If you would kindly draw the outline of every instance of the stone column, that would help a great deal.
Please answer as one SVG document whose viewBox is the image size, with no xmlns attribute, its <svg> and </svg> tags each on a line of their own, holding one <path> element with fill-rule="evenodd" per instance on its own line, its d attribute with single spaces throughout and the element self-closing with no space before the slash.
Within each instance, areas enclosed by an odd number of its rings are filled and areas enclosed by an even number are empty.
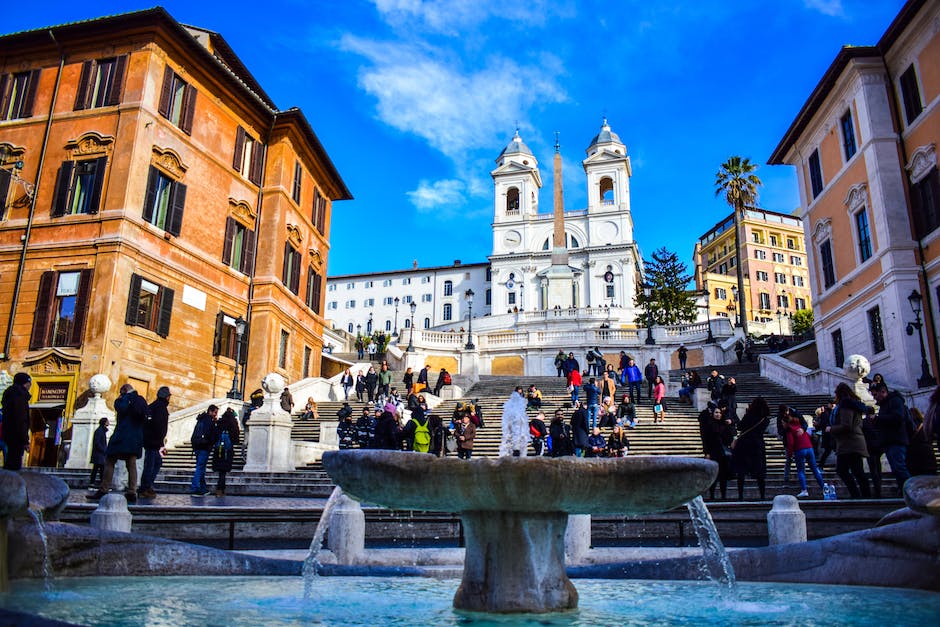
<svg viewBox="0 0 940 627">
<path fill-rule="evenodd" d="M 89 388 L 94 396 L 81 408 L 76 411 L 72 419 L 72 436 L 70 454 L 65 464 L 65 468 L 80 469 L 91 467 L 90 459 L 93 443 L 93 436 L 101 418 L 107 418 L 111 424 L 112 433 L 115 425 L 115 414 L 107 405 L 101 396 L 109 390 L 112 384 L 109 378 L 103 374 L 96 374 L 89 380 Z"/>
<path fill-rule="evenodd" d="M 565 550 L 567 563 L 576 564 L 584 558 L 590 548 L 591 540 L 591 515 L 587 514 L 573 514 L 568 516 L 568 523 L 565 535 Z"/>
<path fill-rule="evenodd" d="M 248 440 L 247 458 L 244 472 L 288 472 L 293 470 L 291 434 L 292 425 L 291 416 L 280 407 L 280 395 L 285 386 L 284 378 L 276 373 L 269 373 L 261 383 L 265 393 L 263 405 L 252 413 L 249 425 L 250 436 Z"/>
<path fill-rule="evenodd" d="M 132 526 L 132 517 L 128 509 L 127 502 L 124 496 L 118 493 L 110 493 L 103 496 L 99 502 L 98 506 L 92 513 L 90 517 L 90 526 L 95 529 L 130 533 Z"/>
<path fill-rule="evenodd" d="M 805 514 L 801 511 L 797 497 L 790 495 L 777 495 L 774 499 L 771 511 L 767 513 L 769 545 L 806 542 L 807 538 L 806 521 Z"/>
<path fill-rule="evenodd" d="M 324 419 L 321 415 L 320 426 L 320 445 L 327 446 L 334 448 L 339 448 L 339 443 L 337 429 L 339 422 L 338 420 L 332 418 Z"/>
</svg>

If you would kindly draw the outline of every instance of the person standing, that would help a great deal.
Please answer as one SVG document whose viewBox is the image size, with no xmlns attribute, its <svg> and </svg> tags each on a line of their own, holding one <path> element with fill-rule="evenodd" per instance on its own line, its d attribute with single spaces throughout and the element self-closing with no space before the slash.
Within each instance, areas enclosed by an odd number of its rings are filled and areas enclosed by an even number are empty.
<svg viewBox="0 0 940 627">
<path fill-rule="evenodd" d="M 688 351 L 684 344 L 680 344 L 680 346 L 677 351 L 680 369 L 681 370 L 686 370 L 687 359 Z"/>
<path fill-rule="evenodd" d="M 340 383 L 344 391 L 344 400 L 348 401 L 349 390 L 355 385 L 355 381 L 348 367 L 341 376 Z M 361 397 L 359 400 L 361 401 Z"/>
<path fill-rule="evenodd" d="M 103 476 L 103 470 L 106 463 L 107 435 L 107 429 L 110 423 L 106 417 L 99 420 L 99 426 L 93 434 L 93 441 L 91 457 L 92 469 L 89 479 L 89 488 L 96 487 L 96 477 L 98 481 L 97 486 L 100 487 L 100 481 Z"/>
<path fill-rule="evenodd" d="M 294 402 L 292 395 L 289 389 L 286 385 L 282 392 L 280 398 L 280 405 L 283 411 L 287 412 L 288 414 L 292 413 Z"/>
<path fill-rule="evenodd" d="M 372 448 L 383 450 L 401 450 L 401 427 L 392 412 L 375 410 L 379 415 L 376 421 L 374 438 Z"/>
<path fill-rule="evenodd" d="M 214 426 L 212 453 L 212 470 L 218 473 L 218 478 L 215 497 L 225 497 L 226 487 L 226 475 L 232 470 L 234 459 L 234 446 L 240 444 L 240 435 L 236 411 L 231 408 L 227 408 L 220 418 L 214 422 Z"/>
<path fill-rule="evenodd" d="M 518 457 L 524 454 L 530 441 L 529 422 L 526 412 L 526 400 L 522 386 L 517 386 L 503 406 L 502 421 L 501 419 L 502 435 L 498 455 Z"/>
<path fill-rule="evenodd" d="M 392 373 L 389 369 L 388 365 L 383 363 L 378 374 L 378 394 L 386 397 L 390 395 L 390 386 L 392 379 Z"/>
<path fill-rule="evenodd" d="M 555 411 L 549 426 L 549 432 L 551 443 L 550 451 L 552 457 L 570 456 L 574 454 L 574 449 L 571 440 L 570 427 L 564 424 L 563 419 L 563 413 L 560 409 Z"/>
<path fill-rule="evenodd" d="M 568 390 L 571 396 L 572 407 L 578 402 L 580 389 L 582 382 L 582 377 L 579 370 L 576 369 L 569 372 L 567 376 L 568 386 Z"/>
<path fill-rule="evenodd" d="M 836 404 L 830 415 L 829 425 L 826 429 L 833 439 L 836 451 L 836 473 L 842 479 L 852 499 L 867 498 L 871 496 L 868 480 L 864 472 L 862 460 L 869 455 L 863 424 L 868 408 L 859 398 L 848 384 L 840 383 L 835 390 Z"/>
<path fill-rule="evenodd" d="M 363 396 L 366 390 L 366 380 L 364 372 L 361 369 L 356 376 L 355 387 L 355 391 L 358 402 L 363 402 Z"/>
<path fill-rule="evenodd" d="M 587 413 L 590 429 L 593 429 L 596 425 L 600 399 L 600 390 L 595 384 L 595 380 L 593 377 L 583 386 L 586 395 Z"/>
<path fill-rule="evenodd" d="M 365 376 L 364 381 L 368 402 L 372 403 L 376 400 L 375 395 L 378 382 L 378 377 L 373 366 L 370 366 Z"/>
<path fill-rule="evenodd" d="M 565 369 L 564 367 L 566 359 L 566 356 L 563 350 L 560 349 L 553 362 L 557 372 L 557 376 L 561 377 L 566 375 Z"/>
<path fill-rule="evenodd" d="M 435 396 L 440 396 L 441 391 L 445 385 L 449 385 L 452 380 L 451 376 L 445 368 L 441 368 L 434 388 L 433 392 Z"/>
<path fill-rule="evenodd" d="M 736 439 L 731 443 L 732 455 L 731 464 L 733 473 L 737 476 L 737 489 L 739 502 L 744 499 L 745 478 L 749 475 L 756 480 L 761 500 L 766 498 L 766 448 L 763 436 L 770 422 L 770 409 L 765 399 L 759 396 L 749 404 L 739 425 L 739 433 Z"/>
<path fill-rule="evenodd" d="M 571 438 L 574 448 L 574 454 L 578 457 L 584 457 L 585 452 L 589 445 L 589 433 L 587 411 L 581 404 L 578 404 L 570 419 L 571 434 Z"/>
<path fill-rule="evenodd" d="M 717 403 L 721 397 L 721 393 L 725 383 L 725 377 L 719 374 L 718 369 L 712 369 L 710 375 L 706 380 L 706 386 L 710 393 L 711 400 L 715 401 Z"/>
<path fill-rule="evenodd" d="M 810 437 L 797 416 L 791 416 L 788 428 L 786 443 L 788 451 L 795 459 L 797 474 L 801 489 L 798 498 L 809 496 L 805 471 L 805 465 L 808 464 L 816 479 L 821 491 L 826 490 L 822 475 L 817 466 L 814 450 Z"/>
<path fill-rule="evenodd" d="M 725 418 L 721 408 L 715 407 L 711 412 L 710 417 L 704 418 L 700 417 L 701 422 L 700 431 L 705 457 L 717 463 L 719 468 L 718 474 L 710 487 L 710 498 L 714 501 L 716 488 L 720 486 L 720 493 L 723 500 L 727 498 L 727 483 L 730 476 L 731 451 L 730 446 L 734 438 L 734 426 L 730 418 Z"/>
<path fill-rule="evenodd" d="M 729 377 L 722 387 L 720 401 L 724 402 L 727 408 L 727 415 L 736 425 L 738 422 L 737 405 L 736 396 L 737 390 L 735 377 Z"/>
<path fill-rule="evenodd" d="M 128 479 L 125 494 L 128 503 L 137 503 L 137 461 L 143 454 L 144 425 L 149 409 L 145 399 L 139 395 L 131 384 L 125 383 L 120 389 L 120 395 L 114 404 L 116 415 L 116 426 L 106 449 L 106 463 L 103 474 L 101 486 L 97 492 L 86 497 L 90 500 L 98 500 L 110 491 L 115 467 L 118 460 L 123 460 L 126 464 Z"/>
<path fill-rule="evenodd" d="M 475 436 L 476 428 L 470 421 L 470 417 L 469 413 L 464 413 L 460 422 L 456 425 L 458 454 L 458 458 L 467 460 L 471 459 Z"/>
<path fill-rule="evenodd" d="M 897 391 L 889 391 L 885 383 L 879 383 L 873 386 L 872 393 L 880 409 L 874 419 L 874 425 L 879 434 L 887 458 L 898 487 L 899 494 L 903 495 L 903 485 L 911 476 L 906 464 L 907 450 L 909 443 L 908 430 L 913 431 L 913 423 L 903 398 Z"/>
<path fill-rule="evenodd" d="M 544 421 L 545 418 L 544 413 L 540 412 L 529 421 L 529 432 L 532 439 L 531 441 L 534 452 L 536 456 L 542 456 L 545 443 L 545 438 L 548 434 L 548 429 Z"/>
<path fill-rule="evenodd" d="M 653 402 L 653 409 L 654 425 L 657 421 L 661 423 L 664 422 L 665 411 L 666 407 L 664 400 L 666 393 L 666 387 L 661 376 L 656 375 L 652 392 Z"/>
<path fill-rule="evenodd" d="M 575 357 L 573 352 L 569 352 L 566 360 L 564 368 L 566 373 L 570 373 L 573 371 L 580 371 L 580 367 L 579 363 Z"/>
<path fill-rule="evenodd" d="M 156 477 L 162 466 L 163 457 L 166 453 L 165 445 L 168 428 L 168 406 L 171 395 L 170 389 L 166 386 L 161 386 L 157 392 L 157 398 L 148 406 L 149 418 L 144 424 L 143 437 L 143 445 L 145 453 L 144 464 L 140 485 L 139 496 L 143 498 L 155 498 L 156 494 L 153 488 Z"/>
<path fill-rule="evenodd" d="M 412 413 L 410 419 L 405 426 L 400 437 L 405 443 L 408 450 L 420 453 L 427 453 L 431 450 L 432 434 L 430 420 L 422 408 L 416 408 Z"/>
<path fill-rule="evenodd" d="M 355 347 L 357 352 L 357 359 L 362 360 L 364 357 L 365 349 L 365 345 L 362 337 L 358 337 L 355 343 Z"/>
<path fill-rule="evenodd" d="M 602 401 L 606 396 L 612 399 L 616 399 L 616 386 L 615 379 L 616 375 L 611 376 L 610 371 L 606 370 L 602 373 L 602 376 L 599 387 L 601 392 Z"/>
<path fill-rule="evenodd" d="M 644 370 L 644 376 L 648 385 L 648 397 L 653 398 L 653 392 L 656 382 L 656 378 L 659 374 L 659 370 L 655 360 L 651 358 Z"/>
<path fill-rule="evenodd" d="M 4 391 L 1 402 L 3 418 L 3 437 L 8 449 L 4 459 L 4 469 L 12 471 L 21 470 L 23 457 L 29 444 L 29 401 L 31 396 L 30 389 L 32 381 L 30 375 L 24 372 L 19 372 L 13 376 L 13 383 Z"/>
<path fill-rule="evenodd" d="M 205 478 L 207 464 L 210 456 L 214 434 L 214 423 L 219 411 L 218 405 L 210 404 L 206 411 L 198 415 L 191 439 L 191 444 L 196 463 L 190 489 L 190 495 L 200 497 L 209 494 Z"/>
<path fill-rule="evenodd" d="M 739 364 L 743 363 L 743 357 L 745 350 L 745 345 L 743 341 L 739 338 L 734 345 L 734 350 Z"/>
<path fill-rule="evenodd" d="M 628 387 L 628 392 L 634 402 L 639 403 L 641 400 L 640 390 L 642 378 L 642 374 L 638 367 L 633 359 L 629 359 L 627 363 L 627 367 L 625 371 L 626 375 L 626 380 Z"/>
<path fill-rule="evenodd" d="M 411 367 L 408 367 L 404 373 L 402 381 L 405 386 L 406 390 L 406 396 L 411 394 L 413 390 L 414 386 L 414 374 Z"/>
<path fill-rule="evenodd" d="M 419 371 L 415 393 L 419 393 L 424 390 L 429 388 L 429 365 L 426 365 Z"/>
</svg>

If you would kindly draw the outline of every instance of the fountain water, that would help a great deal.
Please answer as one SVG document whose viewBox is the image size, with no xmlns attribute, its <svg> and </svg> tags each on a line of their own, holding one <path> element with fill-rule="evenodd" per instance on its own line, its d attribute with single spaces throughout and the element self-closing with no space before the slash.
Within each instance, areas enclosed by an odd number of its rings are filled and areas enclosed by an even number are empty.
<svg viewBox="0 0 940 627">
<path fill-rule="evenodd" d="M 42 573 L 45 587 L 47 591 L 52 591 L 52 571 L 49 553 L 48 537 L 46 533 L 41 510 L 30 507 L 27 511 L 34 522 L 36 526 L 38 534 L 42 543 L 43 551 Z"/>
<path fill-rule="evenodd" d="M 304 561 L 302 572 L 304 584 L 304 598 L 311 598 L 313 590 L 314 581 L 317 576 L 321 565 L 318 559 L 318 555 L 322 548 L 324 539 L 329 526 L 330 516 L 336 504 L 343 494 L 343 490 L 338 485 L 332 492 L 323 509 L 310 545 L 309 552 Z"/>
<path fill-rule="evenodd" d="M 729 595 L 734 593 L 736 585 L 734 570 L 724 546 L 716 529 L 710 513 L 701 496 L 697 496 L 686 504 L 703 554 L 704 567 L 708 578 L 719 583 L 724 594 Z"/>
</svg>

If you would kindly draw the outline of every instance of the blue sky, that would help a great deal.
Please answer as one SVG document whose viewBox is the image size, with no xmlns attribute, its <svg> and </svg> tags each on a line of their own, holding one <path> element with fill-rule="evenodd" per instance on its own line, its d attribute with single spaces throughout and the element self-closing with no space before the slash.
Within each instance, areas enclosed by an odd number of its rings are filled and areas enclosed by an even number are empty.
<svg viewBox="0 0 940 627">
<path fill-rule="evenodd" d="M 842 45 L 875 45 L 903 4 L 902 0 L 707 0 L 683 2 L 571 0 L 437 0 L 268 0 L 260 2 L 169 1 L 162 4 L 177 20 L 220 32 L 281 109 L 302 107 L 356 200 L 334 203 L 329 275 L 409 268 L 414 258 L 423 266 L 485 261 L 492 248 L 493 187 L 489 172 L 517 126 L 542 166 L 541 210 L 551 211 L 553 132 L 560 131 L 567 210 L 586 207 L 584 175 L 579 162 L 605 115 L 628 149 L 633 167 L 631 186 L 636 239 L 646 255 L 664 245 L 690 264 L 695 239 L 730 212 L 713 191 L 715 172 L 727 157 L 738 154 L 760 164 L 762 207 L 788 213 L 799 205 L 794 168 L 763 165 Z M 0 30 L 10 32 L 150 7 L 154 3 L 127 1 L 84 3 L 49 1 L 6 11 Z"/>
</svg>

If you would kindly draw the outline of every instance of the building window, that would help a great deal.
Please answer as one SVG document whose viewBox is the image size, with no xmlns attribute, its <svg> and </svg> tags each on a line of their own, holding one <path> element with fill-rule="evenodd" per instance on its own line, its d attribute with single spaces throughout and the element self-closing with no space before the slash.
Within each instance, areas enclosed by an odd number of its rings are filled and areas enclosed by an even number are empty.
<svg viewBox="0 0 940 627">
<path fill-rule="evenodd" d="M 383 300 L 383 305 L 384 305 L 388 306 L 393 304 L 393 297 L 385 297 Z"/>
<path fill-rule="evenodd" d="M 727 290 L 721 287 L 717 287 L 715 290 L 715 299 L 720 300 L 727 300 Z"/>
<path fill-rule="evenodd" d="M 448 280 L 444 282 L 443 289 L 443 296 L 452 296 L 453 292 L 453 282 Z"/>
<path fill-rule="evenodd" d="M 385 331 L 391 331 L 392 329 L 392 321 L 390 320 L 386 320 L 385 323 Z"/>
<path fill-rule="evenodd" d="M 125 55 L 98 60 L 90 60 L 83 63 L 80 77 L 77 89 L 74 110 L 80 110 L 120 104 L 123 80 L 127 59 Z"/>
<path fill-rule="evenodd" d="M 364 299 L 363 306 L 366 307 L 374 307 L 374 298 L 367 298 L 369 299 Z"/>
<path fill-rule="evenodd" d="M 841 330 L 836 330 L 831 333 L 835 365 L 838 368 L 842 368 L 844 364 L 844 350 Z"/>
<path fill-rule="evenodd" d="M 328 309 L 333 310 L 337 310 L 338 308 L 338 301 L 330 301 L 328 304 Z"/>
<path fill-rule="evenodd" d="M 392 281 L 391 279 L 387 279 L 383 281 L 383 287 L 388 287 L 392 285 Z"/>
<path fill-rule="evenodd" d="M 35 70 L 4 75 L 0 76 L 0 120 L 8 120 L 31 117 L 41 70 Z"/>
<path fill-rule="evenodd" d="M 282 329 L 280 332 L 280 336 L 278 356 L 278 367 L 285 370 L 287 366 L 287 356 L 289 339 L 289 335 L 288 331 Z"/>
<path fill-rule="evenodd" d="M 875 307 L 867 311 L 868 321 L 873 353 L 879 353 L 885 351 L 885 345 L 882 324 L 879 307 Z"/>
<path fill-rule="evenodd" d="M 213 356 L 221 356 L 233 360 L 238 359 L 239 363 L 245 363 L 245 351 L 238 355 L 237 337 L 236 328 L 236 319 L 220 311 L 217 315 L 215 338 L 213 350 Z M 244 347 L 244 337 L 242 346 Z"/>
<path fill-rule="evenodd" d="M 58 347 L 80 347 L 90 298 L 90 293 L 93 270 L 89 269 L 80 271 L 66 272 L 47 271 L 41 275 L 30 342 L 30 350 L 51 346 Z"/>
<path fill-rule="evenodd" d="M 305 303 L 315 314 L 320 314 L 321 308 L 322 276 L 316 272 L 312 266 L 308 266 L 307 280 L 305 298 Z"/>
<path fill-rule="evenodd" d="M 719 264 L 718 271 L 719 274 L 727 274 L 728 272 L 728 263 L 726 262 L 721 262 L 723 263 Z"/>
<path fill-rule="evenodd" d="M 365 281 L 364 282 L 363 287 L 366 288 L 372 288 L 374 285 L 373 281 L 369 280 Z"/>
<path fill-rule="evenodd" d="M 779 240 L 777 235 L 770 235 L 769 237 L 769 241 L 771 246 L 775 247 L 779 246 Z"/>
<path fill-rule="evenodd" d="M 333 283 L 334 284 L 328 284 L 328 291 L 332 292 L 337 290 L 337 284 Z"/>
<path fill-rule="evenodd" d="M 254 260 L 255 248 L 255 232 L 229 216 L 226 221 L 226 227 L 223 246 L 222 260 L 224 264 L 244 274 L 250 274 Z"/>
<path fill-rule="evenodd" d="M 485 281 L 487 282 L 491 282 L 492 278 L 492 272 L 491 267 L 487 266 L 485 270 Z"/>
<path fill-rule="evenodd" d="M 348 333 L 352 333 L 353 331 L 353 323 L 351 322 L 349 323 L 348 324 L 347 329 Z"/>
<path fill-rule="evenodd" d="M 790 257 L 790 264 L 796 266 L 802 266 L 802 258 L 798 256 L 792 255 Z"/>
<path fill-rule="evenodd" d="M 62 163 L 57 176 L 52 213 L 53 217 L 82 214 L 98 214 L 107 160 L 106 156 L 101 158 L 81 161 L 66 161 Z"/>
<path fill-rule="evenodd" d="M 292 197 L 295 203 L 300 204 L 301 200 L 302 184 L 302 178 L 303 170 L 299 161 L 295 163 L 292 191 Z"/>
<path fill-rule="evenodd" d="M 606 298 L 615 298 L 615 288 L 613 283 L 607 283 L 605 286 L 605 290 Z"/>
<path fill-rule="evenodd" d="M 509 292 L 508 295 L 508 304 L 511 305 L 515 305 L 516 303 L 516 293 L 514 292 Z"/>
<path fill-rule="evenodd" d="M 841 118 L 840 123 L 842 134 L 844 155 L 846 161 L 850 160 L 857 150 L 856 145 L 854 127 L 851 111 L 847 111 Z"/>
<path fill-rule="evenodd" d="M 761 281 L 769 281 L 769 274 L 765 271 L 756 271 L 755 274 L 756 276 L 756 280 Z"/>
<path fill-rule="evenodd" d="M 145 279 L 139 275 L 132 274 L 126 316 L 126 324 L 145 328 L 156 333 L 164 338 L 168 336 L 174 296 L 174 290 L 154 283 Z"/>
<path fill-rule="evenodd" d="M 761 260 L 765 260 L 766 258 L 766 254 L 765 250 L 757 249 L 754 251 L 755 255 L 755 259 Z"/>
<path fill-rule="evenodd" d="M 762 292 L 759 295 L 759 309 L 766 310 L 770 310 L 770 294 Z"/>
<path fill-rule="evenodd" d="M 786 285 L 787 283 L 787 278 L 786 274 L 782 273 L 774 273 L 775 281 L 775 283 L 780 284 Z"/>
<path fill-rule="evenodd" d="M 322 235 L 325 231 L 326 199 L 321 193 L 320 190 L 315 188 L 314 193 L 311 222 Z"/>
<path fill-rule="evenodd" d="M 347 300 L 345 304 L 345 308 L 348 309 L 352 309 L 356 308 L 356 300 Z"/>
<path fill-rule="evenodd" d="M 443 305 L 443 320 L 448 321 L 452 320 L 452 305 L 448 303 Z"/>
<path fill-rule="evenodd" d="M 860 259 L 863 262 L 869 259 L 872 255 L 872 249 L 869 223 L 866 210 L 864 208 L 855 215 L 855 222 L 858 239 L 858 247 Z"/>
<path fill-rule="evenodd" d="M 245 129 L 239 126 L 237 130 L 233 158 L 233 169 L 256 185 L 261 185 L 263 162 L 263 148 L 261 143 L 248 135 Z"/>
<path fill-rule="evenodd" d="M 506 210 L 507 214 L 513 214 L 518 213 L 520 206 L 520 194 L 518 188 L 512 187 L 507 190 Z"/>
<path fill-rule="evenodd" d="M 831 240 L 826 239 L 820 246 L 820 258 L 824 287 L 828 290 L 835 282 L 835 275 L 831 244 Z"/>
<path fill-rule="evenodd" d="M 296 296 L 299 292 L 301 257 L 300 252 L 294 249 L 290 242 L 285 242 L 283 263 L 282 266 L 282 283 Z"/>
<path fill-rule="evenodd" d="M 346 289 L 349 290 L 354 289 L 355 287 L 355 283 L 353 282 L 350 282 L 346 283 Z"/>
<path fill-rule="evenodd" d="M 818 150 L 815 150 L 810 156 L 808 162 L 812 194 L 813 198 L 816 198 L 823 189 L 823 181 L 820 160 Z"/>
<path fill-rule="evenodd" d="M 487 288 L 485 292 L 485 305 L 487 306 L 491 306 L 492 302 L 492 290 L 491 288 Z"/>
<path fill-rule="evenodd" d="M 186 185 L 171 179 L 152 165 L 149 170 L 147 187 L 143 209 L 143 220 L 175 236 L 180 236 L 187 189 Z"/>
<path fill-rule="evenodd" d="M 303 374 L 303 378 L 308 378 L 310 375 L 310 364 L 312 353 L 311 348 L 305 345 L 303 355 L 303 364 L 302 368 Z"/>
<path fill-rule="evenodd" d="M 924 178 L 911 186 L 912 204 L 912 211 L 917 238 L 922 239 L 935 230 L 940 224 L 940 173 L 935 166 Z"/>
<path fill-rule="evenodd" d="M 432 300 L 432 295 L 430 294 L 423 294 L 421 298 L 422 303 L 423 302 L 431 302 Z"/>
<path fill-rule="evenodd" d="M 923 110 L 923 106 L 916 72 L 912 63 L 900 77 L 899 81 L 907 125 L 911 124 L 920 114 Z"/>
<path fill-rule="evenodd" d="M 410 277 L 406 277 L 402 279 L 402 285 L 408 285 L 412 282 L 411 281 Z"/>
<path fill-rule="evenodd" d="M 421 277 L 421 282 L 422 284 L 426 284 L 430 283 L 430 276 L 429 276 L 426 275 Z"/>
<path fill-rule="evenodd" d="M 793 286 L 800 287 L 804 287 L 804 280 L 802 276 L 797 275 L 793 275 L 792 278 L 792 282 Z"/>
<path fill-rule="evenodd" d="M 408 329 L 411 328 L 411 320 L 407 318 L 404 321 L 404 328 Z"/>
<path fill-rule="evenodd" d="M 798 250 L 798 245 L 796 240 L 792 238 L 787 238 L 786 240 L 787 248 L 790 250 Z"/>
<path fill-rule="evenodd" d="M 773 255 L 773 262 L 776 263 L 785 263 L 785 255 L 781 253 L 774 252 Z"/>
<path fill-rule="evenodd" d="M 425 317 L 424 320 L 423 325 L 424 329 L 429 329 L 431 326 L 431 321 L 429 317 Z"/>
<path fill-rule="evenodd" d="M 798 310 L 804 310 L 807 308 L 806 305 L 806 300 L 803 298 L 795 298 L 795 308 Z"/>
<path fill-rule="evenodd" d="M 413 300 L 411 295 L 407 295 L 402 297 L 402 302 L 406 304 L 410 304 Z"/>
<path fill-rule="evenodd" d="M 168 66 L 165 70 L 161 95 L 158 107 L 159 114 L 175 125 L 186 134 L 191 134 L 196 100 L 196 89 L 185 81 Z"/>
<path fill-rule="evenodd" d="M 788 309 L 789 307 L 789 297 L 781 294 L 782 295 L 777 295 L 777 305 L 779 308 Z"/>
</svg>

